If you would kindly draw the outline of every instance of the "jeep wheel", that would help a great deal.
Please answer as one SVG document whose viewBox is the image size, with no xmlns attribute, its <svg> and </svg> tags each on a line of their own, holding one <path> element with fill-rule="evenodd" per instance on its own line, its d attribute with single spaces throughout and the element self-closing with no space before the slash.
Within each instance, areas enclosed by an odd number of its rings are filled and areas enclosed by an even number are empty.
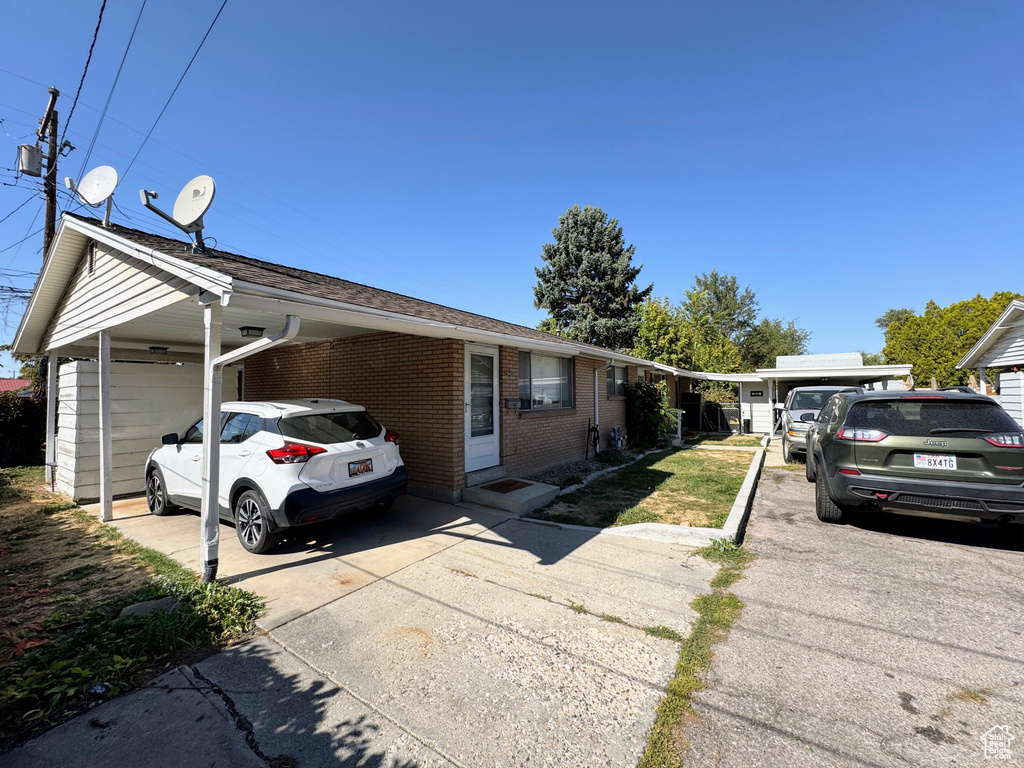
<svg viewBox="0 0 1024 768">
<path fill-rule="evenodd" d="M 814 459 L 813 453 L 807 452 L 805 459 L 805 474 L 807 482 L 811 483 L 815 482 Z"/>
<path fill-rule="evenodd" d="M 849 511 L 833 501 L 826 490 L 822 475 L 818 474 L 815 483 L 815 501 L 816 513 L 819 520 L 826 523 L 841 524 L 845 522 Z"/>
<path fill-rule="evenodd" d="M 235 523 L 237 537 L 242 546 L 250 553 L 258 554 L 268 551 L 279 543 L 283 535 L 281 532 L 271 532 L 269 528 L 269 511 L 260 494 L 252 490 L 246 490 L 238 499 L 235 506 Z"/>
</svg>

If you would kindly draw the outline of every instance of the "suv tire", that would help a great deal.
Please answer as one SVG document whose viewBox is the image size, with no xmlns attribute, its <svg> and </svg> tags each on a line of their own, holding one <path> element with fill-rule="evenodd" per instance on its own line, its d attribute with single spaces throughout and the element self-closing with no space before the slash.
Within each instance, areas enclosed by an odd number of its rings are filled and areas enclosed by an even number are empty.
<svg viewBox="0 0 1024 768">
<path fill-rule="evenodd" d="M 275 547 L 283 537 L 282 532 L 271 532 L 269 527 L 270 517 L 269 510 L 261 494 L 253 490 L 245 490 L 236 501 L 234 513 L 236 532 L 239 541 L 245 550 L 254 554 L 261 554 Z"/>
<path fill-rule="evenodd" d="M 823 522 L 835 524 L 841 524 L 847 521 L 848 509 L 834 502 L 828 494 L 822 475 L 818 474 L 815 483 L 815 506 L 818 519 Z"/>
<path fill-rule="evenodd" d="M 805 460 L 805 474 L 807 482 L 811 483 L 815 482 L 815 460 L 812 452 L 808 451 Z"/>
<path fill-rule="evenodd" d="M 782 455 L 784 463 L 789 464 L 793 462 L 793 458 L 792 454 L 791 449 L 788 442 L 783 437 L 782 444 Z"/>
<path fill-rule="evenodd" d="M 166 490 L 166 486 L 160 468 L 153 466 L 147 474 L 146 479 L 146 494 L 147 506 L 152 514 L 158 516 L 165 516 L 178 510 L 177 506 L 170 503 Z"/>
</svg>

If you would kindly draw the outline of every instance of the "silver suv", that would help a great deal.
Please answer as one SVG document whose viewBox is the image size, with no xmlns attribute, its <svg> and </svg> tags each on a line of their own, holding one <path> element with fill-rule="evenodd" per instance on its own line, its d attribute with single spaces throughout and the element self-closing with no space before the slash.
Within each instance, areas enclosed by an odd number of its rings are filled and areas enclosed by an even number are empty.
<svg viewBox="0 0 1024 768">
<path fill-rule="evenodd" d="M 863 393 L 862 387 L 846 387 L 834 386 L 818 386 L 798 387 L 790 390 L 784 404 L 776 404 L 775 409 L 781 413 L 783 459 L 787 463 L 792 462 L 795 454 L 806 455 L 806 436 L 809 424 L 815 421 L 823 407 L 834 394 L 841 392 Z"/>
</svg>

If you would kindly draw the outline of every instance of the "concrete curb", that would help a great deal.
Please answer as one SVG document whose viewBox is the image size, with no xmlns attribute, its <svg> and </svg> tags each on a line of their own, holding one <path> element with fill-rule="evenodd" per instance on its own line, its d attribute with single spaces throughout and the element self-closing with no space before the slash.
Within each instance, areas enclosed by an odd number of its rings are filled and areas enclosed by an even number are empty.
<svg viewBox="0 0 1024 768">
<path fill-rule="evenodd" d="M 701 547 L 709 545 L 712 541 L 724 539 L 739 543 L 742 538 L 764 462 L 766 453 L 764 449 L 757 449 L 723 528 L 687 527 L 661 523 L 641 523 L 609 528 L 601 528 L 553 522 L 522 517 L 521 521 L 571 530 L 579 530 L 601 535 L 618 536 L 671 543 L 687 546 Z"/>
</svg>

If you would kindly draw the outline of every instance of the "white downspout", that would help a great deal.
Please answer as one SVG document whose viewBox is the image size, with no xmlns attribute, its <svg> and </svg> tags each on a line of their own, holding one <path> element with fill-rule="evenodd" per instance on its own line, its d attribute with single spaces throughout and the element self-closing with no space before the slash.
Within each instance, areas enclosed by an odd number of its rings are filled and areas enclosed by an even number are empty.
<svg viewBox="0 0 1024 768">
<path fill-rule="evenodd" d="M 45 457 L 46 464 L 45 471 L 46 481 L 51 483 L 51 489 L 56 478 L 56 469 L 55 465 L 56 455 L 56 412 L 58 381 L 58 358 L 56 350 L 52 350 L 47 360 L 47 380 L 46 423 L 45 438 L 46 442 Z"/>
<path fill-rule="evenodd" d="M 99 334 L 98 386 L 99 390 L 99 420 L 100 444 L 99 448 L 100 468 L 100 521 L 109 522 L 113 519 L 112 508 L 113 461 L 111 407 L 110 330 L 101 330 Z"/>
<path fill-rule="evenodd" d="M 204 397 L 203 471 L 201 505 L 201 556 L 203 584 L 215 581 L 219 562 L 219 502 L 220 418 L 222 391 L 223 366 L 289 341 L 297 335 L 301 323 L 297 316 L 288 315 L 282 330 L 268 337 L 262 338 L 225 354 L 220 354 L 221 340 L 222 306 L 219 300 L 204 305 L 205 344 Z"/>
<path fill-rule="evenodd" d="M 598 372 L 605 371 L 614 365 L 614 360 L 610 360 L 604 365 L 594 369 L 594 427 L 599 429 L 600 412 L 599 403 L 599 381 Z M 587 439 L 589 440 L 589 434 Z"/>
</svg>

